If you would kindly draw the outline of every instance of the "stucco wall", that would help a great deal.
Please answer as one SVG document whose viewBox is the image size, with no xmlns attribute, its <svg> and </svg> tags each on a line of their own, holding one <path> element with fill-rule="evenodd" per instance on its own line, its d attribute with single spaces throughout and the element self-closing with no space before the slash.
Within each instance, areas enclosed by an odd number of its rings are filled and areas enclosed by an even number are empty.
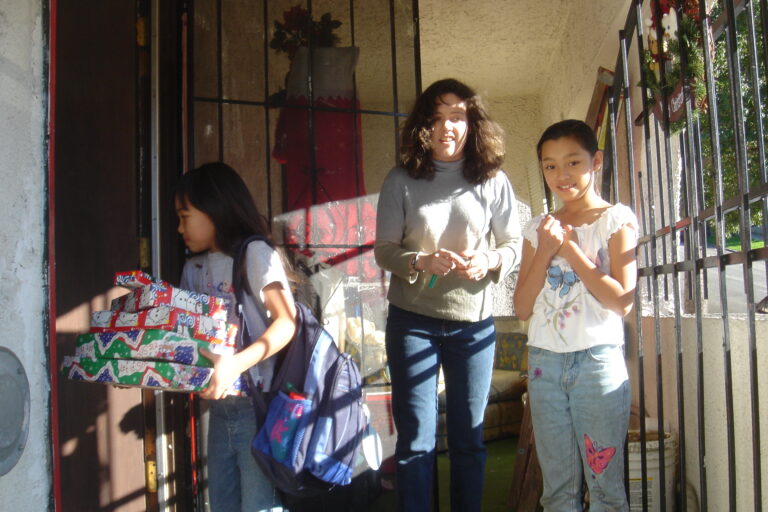
<svg viewBox="0 0 768 512">
<path fill-rule="evenodd" d="M 0 478 L 0 494 L 3 510 L 26 511 L 39 511 L 48 509 L 51 482 L 49 428 L 49 390 L 47 374 L 47 357 L 43 316 L 45 305 L 43 259 L 45 247 L 44 234 L 45 163 L 44 159 L 45 95 L 43 76 L 43 3 L 0 0 L 0 133 L 0 226 L 0 245 L 4 253 L 0 261 L 0 321 L 4 326 L 0 345 L 13 351 L 22 363 L 29 381 L 31 402 L 28 440 L 20 459 L 13 469 Z"/>
<path fill-rule="evenodd" d="M 489 98 L 488 105 L 491 115 L 501 124 L 506 134 L 506 154 L 504 166 L 519 200 L 527 205 L 531 204 L 532 199 L 540 195 L 541 183 L 536 173 L 538 168 L 534 149 L 537 135 L 530 127 L 541 125 L 541 108 L 540 97 L 535 95 L 512 97 L 495 97 Z"/>
<path fill-rule="evenodd" d="M 627 0 L 609 3 L 603 1 L 571 11 L 566 29 L 569 33 L 561 39 L 559 49 L 553 53 L 552 58 L 544 73 L 547 85 L 542 94 L 541 124 L 536 138 L 550 124 L 567 118 L 585 119 L 595 86 L 599 67 L 614 70 L 618 53 L 618 33 L 624 26 L 631 2 Z M 542 203 L 543 193 L 543 182 L 541 182 L 542 195 L 532 202 L 534 214 L 542 212 L 536 208 Z"/>
<path fill-rule="evenodd" d="M 597 76 L 599 66 L 614 70 L 618 53 L 618 38 L 619 30 L 623 29 L 631 2 L 627 0 L 609 2 L 600 1 L 590 8 L 576 9 L 572 11 L 568 26 L 578 28 L 561 39 L 559 49 L 555 52 L 547 70 L 548 86 L 544 92 L 542 119 L 546 124 L 567 118 L 585 119 Z"/>
</svg>

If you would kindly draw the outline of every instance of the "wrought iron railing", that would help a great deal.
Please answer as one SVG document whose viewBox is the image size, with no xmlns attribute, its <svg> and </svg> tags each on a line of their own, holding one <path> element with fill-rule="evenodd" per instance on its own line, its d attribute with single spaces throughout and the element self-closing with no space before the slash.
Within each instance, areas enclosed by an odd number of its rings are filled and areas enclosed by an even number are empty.
<svg viewBox="0 0 768 512">
<path fill-rule="evenodd" d="M 669 1 L 678 14 L 678 41 L 666 37 L 660 21 L 650 38 L 646 19 L 663 20 L 664 2 L 633 1 L 620 36 L 615 78 L 609 99 L 603 195 L 629 202 L 640 218 L 641 232 L 638 248 L 639 277 L 634 317 L 628 321 L 632 342 L 628 348 L 639 402 L 640 478 L 630 477 L 629 492 L 641 500 L 642 509 L 759 510 L 766 506 L 766 451 L 766 364 L 768 315 L 760 313 L 759 301 L 766 295 L 766 270 L 768 266 L 768 184 L 765 159 L 766 84 L 768 67 L 768 6 L 766 0 Z M 675 464 L 665 459 L 665 445 L 674 441 L 659 435 L 658 469 L 649 469 L 648 427 L 661 433 L 672 429 L 676 437 Z M 686 21 L 693 21 L 694 37 L 683 41 Z M 681 89 L 671 83 L 677 58 Z M 665 85 L 653 97 L 653 80 Z M 669 470 L 674 471 L 674 486 L 667 485 Z M 658 420 L 646 426 L 646 416 Z M 690 51 L 681 42 L 691 42 Z"/>
</svg>

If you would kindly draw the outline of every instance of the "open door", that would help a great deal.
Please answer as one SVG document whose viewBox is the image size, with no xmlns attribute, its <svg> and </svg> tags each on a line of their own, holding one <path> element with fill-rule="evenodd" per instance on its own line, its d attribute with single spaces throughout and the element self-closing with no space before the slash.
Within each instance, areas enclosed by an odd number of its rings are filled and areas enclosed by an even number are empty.
<svg viewBox="0 0 768 512">
<path fill-rule="evenodd" d="M 52 195 L 54 243 L 54 268 L 52 277 L 57 359 L 54 368 L 60 367 L 63 356 L 73 354 L 76 335 L 88 330 L 91 311 L 109 308 L 109 300 L 120 292 L 111 286 L 114 271 L 147 267 L 146 244 L 147 188 L 143 177 L 146 115 L 145 108 L 147 92 L 141 80 L 147 41 L 143 38 L 144 8 L 141 1 L 61 0 L 53 4 L 52 23 L 55 27 L 51 67 L 56 78 L 50 92 L 56 115 L 53 122 L 54 172 Z M 55 402 L 53 423 L 58 429 L 55 472 L 57 511 L 142 511 L 156 509 L 155 495 L 147 490 L 144 461 L 151 458 L 154 442 L 146 425 L 153 419 L 145 414 L 144 391 L 81 383 L 59 377 L 51 399 Z"/>
</svg>

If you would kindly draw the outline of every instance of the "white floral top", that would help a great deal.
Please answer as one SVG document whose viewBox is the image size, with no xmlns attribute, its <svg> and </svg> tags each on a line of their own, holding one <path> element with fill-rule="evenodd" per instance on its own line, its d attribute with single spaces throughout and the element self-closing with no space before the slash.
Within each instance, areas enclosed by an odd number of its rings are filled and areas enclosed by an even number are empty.
<svg viewBox="0 0 768 512">
<path fill-rule="evenodd" d="M 556 255 L 550 264 L 544 286 L 535 301 L 529 327 L 529 345 L 559 353 L 583 350 L 597 345 L 610 344 L 622 345 L 624 341 L 622 317 L 604 307 L 586 288 L 564 258 Z M 639 233 L 637 218 L 630 208 L 622 204 L 616 204 L 606 209 L 597 220 L 590 224 L 575 227 L 581 249 L 590 260 L 604 273 L 610 274 L 608 243 L 611 236 L 626 224 Z M 535 249 L 537 245 L 537 229 L 545 215 L 539 215 L 529 221 L 524 230 L 523 235 Z"/>
</svg>

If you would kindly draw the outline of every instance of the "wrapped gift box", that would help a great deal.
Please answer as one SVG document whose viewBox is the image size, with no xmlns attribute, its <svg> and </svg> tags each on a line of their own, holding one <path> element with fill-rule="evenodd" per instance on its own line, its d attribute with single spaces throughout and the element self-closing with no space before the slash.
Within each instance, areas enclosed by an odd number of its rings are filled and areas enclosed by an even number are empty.
<svg viewBox="0 0 768 512">
<path fill-rule="evenodd" d="M 79 335 L 76 341 L 76 354 L 81 360 L 90 359 L 122 359 L 161 360 L 190 365 L 206 367 L 212 367 L 212 362 L 200 353 L 200 349 L 204 348 L 214 353 L 225 354 L 234 354 L 234 348 L 219 344 L 211 343 L 180 335 L 166 330 L 150 329 L 135 329 L 123 331 L 109 331 Z"/>
<path fill-rule="evenodd" d="M 134 271 L 116 272 L 114 276 L 114 285 L 125 287 L 131 289 L 136 289 L 146 285 L 157 284 L 168 286 L 169 284 L 140 270 L 132 270 Z"/>
<path fill-rule="evenodd" d="M 134 313 L 122 311 L 97 311 L 92 313 L 90 331 L 94 333 L 112 331 L 125 331 L 139 329 L 159 329 L 176 332 L 181 335 L 216 344 L 222 344 L 229 347 L 235 347 L 238 326 L 211 317 L 188 312 L 182 309 L 168 306 L 158 306 Z"/>
<path fill-rule="evenodd" d="M 226 321 L 229 304 L 228 300 L 170 286 L 166 283 L 161 282 L 148 284 L 132 290 L 127 294 L 113 300 L 111 304 L 111 310 L 115 311 L 136 312 L 163 305 L 181 309 L 188 312 L 212 317 L 216 319 Z"/>
<path fill-rule="evenodd" d="M 69 379 L 97 383 L 185 392 L 196 392 L 204 390 L 207 386 L 212 374 L 212 369 L 203 367 L 167 362 L 137 360 L 85 358 L 65 356 L 62 366 L 62 371 Z M 247 392 L 241 377 L 236 383 L 232 391 L 236 394 L 243 394 Z"/>
</svg>

